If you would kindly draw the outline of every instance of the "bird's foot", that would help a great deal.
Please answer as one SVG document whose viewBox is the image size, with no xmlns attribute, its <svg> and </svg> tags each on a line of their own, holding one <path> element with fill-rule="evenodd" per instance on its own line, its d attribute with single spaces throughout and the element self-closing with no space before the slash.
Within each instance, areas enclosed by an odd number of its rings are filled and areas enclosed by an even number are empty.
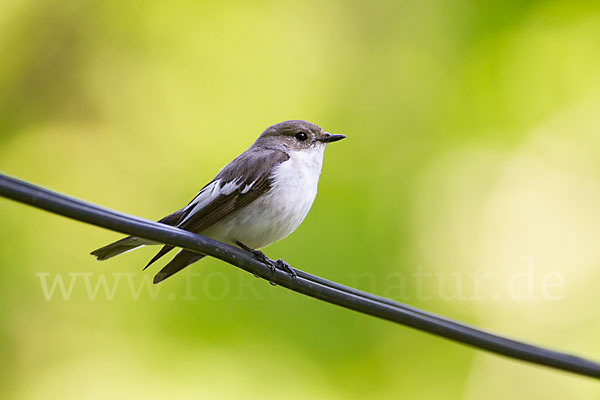
<svg viewBox="0 0 600 400">
<path fill-rule="evenodd" d="M 279 269 L 291 275 L 292 279 L 296 279 L 297 278 L 297 274 L 296 272 L 288 263 L 281 259 L 278 259 L 275 263 Z"/>
<path fill-rule="evenodd" d="M 272 273 L 274 273 L 276 269 L 276 262 L 273 261 L 266 256 L 262 251 L 258 250 L 254 250 L 252 249 L 251 251 L 254 256 L 255 259 L 260 262 L 264 264 L 265 264 L 271 268 Z"/>
<path fill-rule="evenodd" d="M 291 275 L 293 279 L 297 279 L 297 275 L 294 269 L 287 263 L 281 259 L 274 261 L 268 258 L 262 251 L 253 249 L 247 246 L 240 242 L 236 242 L 236 244 L 245 250 L 251 252 L 256 260 L 270 267 L 273 274 L 274 274 L 277 268 Z M 270 282 L 272 285 L 276 285 L 274 283 Z"/>
<path fill-rule="evenodd" d="M 274 261 L 268 258 L 262 251 L 258 250 L 251 250 L 257 260 L 269 266 L 273 274 L 275 273 L 276 269 L 278 269 L 289 274 L 293 279 L 297 279 L 297 274 L 295 270 L 286 262 L 282 259 L 277 259 L 279 260 Z M 271 281 L 270 284 L 274 285 Z"/>
</svg>

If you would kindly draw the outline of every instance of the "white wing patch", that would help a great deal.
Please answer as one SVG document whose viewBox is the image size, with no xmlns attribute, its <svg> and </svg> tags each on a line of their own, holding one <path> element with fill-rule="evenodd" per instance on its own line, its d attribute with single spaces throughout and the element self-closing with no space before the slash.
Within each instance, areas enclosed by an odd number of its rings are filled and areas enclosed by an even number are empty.
<svg viewBox="0 0 600 400">
<path fill-rule="evenodd" d="M 181 225 L 184 223 L 192 216 L 201 210 L 218 197 L 222 195 L 228 195 L 239 189 L 241 185 L 240 184 L 241 176 L 232 181 L 228 182 L 221 186 L 221 180 L 215 180 L 200 191 L 196 196 L 193 201 L 184 208 L 187 209 L 192 208 L 188 215 L 177 225 Z M 249 185 L 243 188 L 247 191 L 246 189 Z M 254 184 L 254 181 L 250 186 Z M 241 193 L 245 193 L 243 190 Z"/>
<path fill-rule="evenodd" d="M 253 186 L 258 180 L 258 178 L 251 182 L 251 183 L 246 185 L 241 191 L 240 193 L 243 194 L 247 193 Z"/>
<path fill-rule="evenodd" d="M 228 195 L 232 193 L 239 188 L 240 185 L 238 183 L 240 179 L 239 177 L 234 180 L 223 185 L 220 189 L 220 193 L 223 195 Z"/>
</svg>

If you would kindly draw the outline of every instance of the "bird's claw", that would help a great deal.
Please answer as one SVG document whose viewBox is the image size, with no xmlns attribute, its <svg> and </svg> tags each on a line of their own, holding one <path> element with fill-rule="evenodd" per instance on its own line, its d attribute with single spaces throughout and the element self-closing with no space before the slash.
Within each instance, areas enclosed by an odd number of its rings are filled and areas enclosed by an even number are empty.
<svg viewBox="0 0 600 400">
<path fill-rule="evenodd" d="M 277 269 L 278 269 L 289 274 L 293 279 L 297 279 L 297 274 L 295 270 L 286 262 L 282 258 L 275 261 L 269 259 L 262 251 L 256 250 L 253 253 L 256 259 L 261 262 L 269 266 L 273 275 Z M 269 282 L 273 285 L 276 285 L 272 282 Z"/>
<path fill-rule="evenodd" d="M 279 269 L 291 275 L 292 279 L 296 279 L 297 278 L 297 274 L 296 272 L 288 263 L 281 259 L 278 259 L 275 263 Z"/>
<path fill-rule="evenodd" d="M 277 268 L 291 275 L 292 279 L 297 279 L 297 273 L 288 263 L 281 259 L 274 261 L 268 258 L 262 251 L 258 250 L 252 249 L 240 242 L 235 242 L 242 248 L 251 252 L 256 260 L 270 267 L 273 274 L 274 274 Z M 273 285 L 276 285 L 272 282 L 269 282 Z"/>
<path fill-rule="evenodd" d="M 259 250 L 249 249 L 252 253 L 253 254 L 255 259 L 260 262 L 264 264 L 265 264 L 271 268 L 271 271 L 274 275 L 276 268 L 276 263 L 275 263 L 270 259 L 261 251 Z M 273 282 L 269 281 L 269 282 L 272 286 L 276 286 L 277 285 Z"/>
<path fill-rule="evenodd" d="M 262 251 L 258 250 L 252 250 L 251 248 L 250 252 L 251 251 L 257 261 L 261 262 L 270 266 L 273 268 L 272 263 L 272 262 Z"/>
</svg>

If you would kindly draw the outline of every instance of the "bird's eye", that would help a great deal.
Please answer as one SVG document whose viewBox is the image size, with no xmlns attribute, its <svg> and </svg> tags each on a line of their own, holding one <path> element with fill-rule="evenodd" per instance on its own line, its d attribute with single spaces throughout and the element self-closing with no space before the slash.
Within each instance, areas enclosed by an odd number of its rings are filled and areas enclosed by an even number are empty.
<svg viewBox="0 0 600 400">
<path fill-rule="evenodd" d="M 298 132 L 297 134 L 296 132 L 295 138 L 299 141 L 303 141 L 307 140 L 308 137 L 306 133 L 304 132 Z"/>
</svg>

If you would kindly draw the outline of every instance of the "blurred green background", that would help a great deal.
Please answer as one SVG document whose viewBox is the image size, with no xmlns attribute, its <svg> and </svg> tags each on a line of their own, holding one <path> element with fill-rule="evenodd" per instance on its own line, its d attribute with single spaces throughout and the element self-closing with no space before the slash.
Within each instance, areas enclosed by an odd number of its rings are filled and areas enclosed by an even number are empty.
<svg viewBox="0 0 600 400">
<path fill-rule="evenodd" d="M 600 360 L 600 246 L 600 3 L 596 1 L 258 1 L 254 2 L 72 1 L 2 0 L 0 10 L 0 171 L 124 212 L 156 220 L 182 206 L 232 158 L 247 148 L 265 127 L 285 119 L 306 119 L 349 138 L 327 148 L 318 198 L 303 225 L 287 239 L 267 248 L 267 254 L 313 273 L 517 338 Z M 146 286 L 157 268 L 140 271 L 156 249 L 142 249 L 99 265 L 87 253 L 120 235 L 0 199 L 0 264 L 4 277 L 0 282 L 0 385 L 5 399 L 302 398 L 347 399 L 400 397 L 412 399 L 600 398 L 600 387 L 591 380 L 494 356 L 407 328 L 341 309 L 276 287 L 212 258 L 154 287 Z M 63 280 L 66 296 L 53 284 Z"/>
</svg>

